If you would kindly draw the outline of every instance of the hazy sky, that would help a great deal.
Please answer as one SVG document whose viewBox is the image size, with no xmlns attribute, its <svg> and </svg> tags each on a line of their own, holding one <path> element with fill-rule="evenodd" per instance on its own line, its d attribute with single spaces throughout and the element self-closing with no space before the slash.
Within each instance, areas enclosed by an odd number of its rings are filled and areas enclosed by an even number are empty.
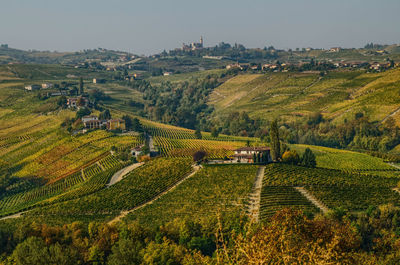
<svg viewBox="0 0 400 265">
<path fill-rule="evenodd" d="M 222 41 L 232 43 L 240 43 L 248 47 L 262 47 L 272 45 L 278 48 L 315 47 L 326 48 L 334 46 L 351 47 L 362 47 L 368 42 L 393 44 L 400 43 L 400 0 L 246 0 L 149 0 L 143 1 L 129 0 L 0 0 L 0 43 L 8 43 L 10 47 L 25 49 L 69 51 L 100 47 L 128 51 L 138 54 L 149 54 L 180 47 L 183 42 L 197 41 L 202 34 L 206 46 L 213 46 Z"/>
</svg>

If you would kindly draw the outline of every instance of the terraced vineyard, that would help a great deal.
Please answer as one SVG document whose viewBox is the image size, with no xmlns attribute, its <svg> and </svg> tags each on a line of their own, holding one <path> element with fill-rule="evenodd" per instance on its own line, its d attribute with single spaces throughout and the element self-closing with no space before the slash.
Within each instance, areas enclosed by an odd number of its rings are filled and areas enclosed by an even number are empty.
<svg viewBox="0 0 400 265">
<path fill-rule="evenodd" d="M 12 164 L 10 160 L 13 156 L 21 159 L 14 164 L 22 166 L 15 175 L 22 178 L 27 177 L 38 177 L 48 179 L 51 181 L 55 181 L 68 175 L 75 171 L 92 163 L 103 154 L 111 149 L 112 146 L 118 147 L 132 147 L 145 142 L 141 137 L 129 135 L 123 136 L 114 136 L 108 132 L 99 130 L 80 136 L 74 137 L 63 135 L 57 136 L 57 132 L 44 136 L 38 136 L 37 141 L 25 144 L 13 152 L 8 152 L 4 160 Z M 31 153 L 26 153 L 31 149 Z M 43 147 L 41 144 L 43 139 Z"/>
<path fill-rule="evenodd" d="M 197 139 L 194 131 L 169 125 L 161 124 L 148 121 L 143 121 L 144 127 L 153 137 L 155 145 L 162 155 L 169 157 L 191 157 L 193 153 L 199 150 L 203 150 L 207 152 L 209 159 L 223 159 L 224 157 L 228 157 L 234 153 L 233 150 L 239 147 L 245 146 L 248 141 L 253 145 L 258 145 L 258 139 L 254 138 L 220 135 L 217 137 L 212 137 L 210 133 L 206 132 L 202 132 L 202 139 Z"/>
<path fill-rule="evenodd" d="M 246 203 L 256 175 L 258 166 L 250 165 L 206 165 L 206 166 L 189 179 L 188 179 L 171 192 L 165 195 L 153 203 L 128 215 L 127 219 L 134 220 L 155 226 L 172 220 L 177 217 L 186 217 L 192 219 L 200 219 L 214 216 L 218 213 L 224 213 L 237 214 L 243 211 L 246 207 Z"/>
<path fill-rule="evenodd" d="M 396 205 L 400 205 L 400 195 L 390 189 L 396 186 L 400 179 L 397 177 L 384 177 L 355 171 L 351 173 L 339 170 L 318 168 L 314 169 L 283 164 L 271 164 L 266 167 L 263 183 L 263 190 L 261 204 L 263 210 L 262 217 L 267 218 L 277 210 L 281 208 L 281 204 L 289 206 L 298 207 L 307 211 L 312 209 L 305 203 L 304 198 L 297 191 L 292 188 L 298 186 L 304 187 L 319 200 L 323 202 L 328 208 L 344 207 L 352 211 L 365 210 L 368 206 L 392 203 Z"/>
<path fill-rule="evenodd" d="M 245 145 L 245 142 L 239 142 L 217 141 L 208 140 L 190 139 L 173 139 L 161 137 L 154 137 L 154 141 L 158 148 L 161 154 L 170 157 L 191 157 L 196 151 L 201 150 L 206 151 L 208 159 L 222 159 L 229 156 L 234 154 L 233 150 L 237 148 Z"/>
<path fill-rule="evenodd" d="M 37 216 L 42 215 L 48 217 L 55 216 L 58 221 L 63 220 L 63 218 L 75 220 L 93 220 L 93 218 L 101 218 L 103 219 L 118 215 L 121 210 L 126 210 L 131 209 L 155 197 L 180 180 L 191 171 L 191 159 L 175 158 L 176 159 L 165 158 L 159 158 L 149 162 L 133 171 L 117 183 L 111 186 L 84 197 L 69 201 L 55 204 L 49 207 L 41 207 L 27 214 Z"/>
<path fill-rule="evenodd" d="M 143 125 L 146 130 L 154 137 L 159 137 L 171 139 L 197 139 L 196 135 L 194 130 L 177 127 L 170 125 L 153 122 L 145 120 L 142 120 Z M 236 136 L 220 135 L 217 137 L 212 137 L 210 132 L 202 132 L 202 140 L 227 141 L 236 141 L 245 142 L 249 141 L 252 142 L 257 140 L 253 138 Z"/>
<path fill-rule="evenodd" d="M 319 209 L 314 206 L 311 202 L 292 186 L 273 186 L 263 185 L 261 193 L 260 218 L 262 220 L 266 220 L 273 216 L 276 212 L 284 208 L 291 207 L 301 210 L 306 213 L 318 213 Z"/>
<path fill-rule="evenodd" d="M 100 164 L 105 165 L 104 170 L 96 163 L 66 177 L 50 184 L 39 187 L 28 191 L 15 194 L 5 195 L 0 201 L 0 215 L 5 215 L 34 207 L 40 205 L 44 205 L 55 201 L 76 198 L 100 189 L 104 187 L 114 173 L 123 166 L 117 159 L 110 155 L 98 161 Z"/>
<path fill-rule="evenodd" d="M 398 83 L 400 79 L 399 69 L 376 73 L 366 73 L 362 71 L 332 71 L 322 77 L 315 73 L 287 73 L 257 74 L 248 74 L 238 75 L 228 80 L 213 91 L 209 97 L 209 104 L 214 106 L 216 110 L 215 115 L 225 118 L 231 111 L 247 111 L 251 117 L 270 121 L 279 116 L 282 121 L 289 122 L 297 120 L 302 116 L 315 112 L 322 111 L 325 118 L 331 119 L 335 122 L 342 123 L 345 119 L 350 120 L 357 112 L 362 112 L 373 121 L 380 121 L 399 108 L 400 100 L 398 92 Z M 399 125 L 399 112 L 393 116 Z"/>
<path fill-rule="evenodd" d="M 79 198 L 91 194 L 100 190 L 104 188 L 109 182 L 114 173 L 121 169 L 125 165 L 121 164 L 115 164 L 115 165 L 102 172 L 94 176 L 85 182 L 80 183 L 80 184 L 75 186 L 68 191 L 58 196 L 53 197 L 44 202 L 46 203 L 44 204 L 60 202 Z"/>
</svg>

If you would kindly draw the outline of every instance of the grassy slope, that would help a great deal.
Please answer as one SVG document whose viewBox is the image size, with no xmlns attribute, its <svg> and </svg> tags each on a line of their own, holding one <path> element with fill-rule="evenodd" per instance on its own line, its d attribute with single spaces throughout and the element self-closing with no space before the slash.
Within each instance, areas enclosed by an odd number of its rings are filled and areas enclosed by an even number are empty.
<svg viewBox="0 0 400 265">
<path fill-rule="evenodd" d="M 239 75 L 229 80 L 215 90 L 209 98 L 209 103 L 216 107 L 217 114 L 224 115 L 232 111 L 243 110 L 249 112 L 252 117 L 258 117 L 265 120 L 270 120 L 276 117 L 289 121 L 310 113 L 321 111 L 325 117 L 331 118 L 336 122 L 341 122 L 346 118 L 353 117 L 356 112 L 365 112 L 373 120 L 380 121 L 400 107 L 399 83 L 400 79 L 400 68 L 382 73 L 365 73 L 360 71 L 348 72 L 332 72 L 321 78 L 317 74 L 297 73 L 276 73 L 260 75 Z M 400 125 L 400 117 L 394 115 L 398 122 Z"/>
</svg>

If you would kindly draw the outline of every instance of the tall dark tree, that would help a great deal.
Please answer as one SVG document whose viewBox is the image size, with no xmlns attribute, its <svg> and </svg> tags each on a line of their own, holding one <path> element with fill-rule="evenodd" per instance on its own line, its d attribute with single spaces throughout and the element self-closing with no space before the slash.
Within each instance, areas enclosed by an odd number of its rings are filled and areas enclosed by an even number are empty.
<svg viewBox="0 0 400 265">
<path fill-rule="evenodd" d="M 275 120 L 271 123 L 270 130 L 270 136 L 271 148 L 271 152 L 272 160 L 277 161 L 280 157 L 281 152 L 280 151 L 280 144 L 279 133 L 278 124 L 277 120 Z"/>
<path fill-rule="evenodd" d="M 193 155 L 193 158 L 194 162 L 198 162 L 202 161 L 206 156 L 208 154 L 204 151 L 202 150 L 198 150 L 200 151 L 196 151 Z"/>
<path fill-rule="evenodd" d="M 138 118 L 134 118 L 132 122 L 132 130 L 136 131 L 137 132 L 142 132 L 143 130 L 142 126 Z"/>
<path fill-rule="evenodd" d="M 132 128 L 132 120 L 130 116 L 126 115 L 125 115 L 123 116 L 122 117 L 122 118 L 125 122 L 125 126 L 127 130 L 131 130 Z"/>
<path fill-rule="evenodd" d="M 84 92 L 84 84 L 83 79 L 84 78 L 80 77 L 79 84 L 79 93 L 81 96 Z"/>
<path fill-rule="evenodd" d="M 262 161 L 264 164 L 268 163 L 268 153 L 264 151 L 262 155 Z"/>
<path fill-rule="evenodd" d="M 196 129 L 195 134 L 196 138 L 198 139 L 202 139 L 202 135 L 200 129 Z"/>
<path fill-rule="evenodd" d="M 99 118 L 101 120 L 106 120 L 111 119 L 111 114 L 109 110 L 107 109 L 104 110 L 104 111 L 100 113 Z"/>
<path fill-rule="evenodd" d="M 211 131 L 211 136 L 216 138 L 217 137 L 219 136 L 219 132 L 217 128 L 215 127 L 213 127 Z"/>
<path fill-rule="evenodd" d="M 306 149 L 303 155 L 301 160 L 301 164 L 306 167 L 315 168 L 316 166 L 316 158 L 314 154 L 310 148 L 306 148 Z"/>
</svg>

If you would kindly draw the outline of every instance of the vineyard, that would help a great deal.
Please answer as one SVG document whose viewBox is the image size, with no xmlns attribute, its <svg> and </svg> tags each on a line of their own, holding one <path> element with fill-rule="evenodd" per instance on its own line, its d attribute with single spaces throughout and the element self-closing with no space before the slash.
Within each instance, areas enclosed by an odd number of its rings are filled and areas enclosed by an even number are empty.
<svg viewBox="0 0 400 265">
<path fill-rule="evenodd" d="M 243 142 L 213 141 L 212 140 L 186 139 L 174 139 L 162 137 L 154 137 L 154 142 L 161 154 L 170 157 L 191 157 L 196 151 L 201 150 L 206 151 L 208 159 L 222 159 L 229 156 L 234 154 L 233 150 L 240 147 L 244 146 L 246 144 Z"/>
<path fill-rule="evenodd" d="M 262 215 L 266 218 L 272 214 L 283 205 L 298 207 L 306 211 L 312 210 L 310 206 L 298 192 L 292 188 L 298 186 L 305 187 L 312 194 L 330 208 L 343 207 L 352 211 L 365 210 L 371 205 L 377 205 L 389 203 L 400 205 L 400 195 L 390 189 L 396 186 L 400 179 L 397 177 L 384 177 L 355 171 L 350 173 L 339 170 L 318 168 L 314 169 L 283 164 L 271 164 L 266 167 L 261 202 L 261 208 L 264 209 Z"/>
<path fill-rule="evenodd" d="M 202 136 L 200 140 L 195 136 L 195 131 L 164 124 L 143 120 L 142 122 L 145 129 L 154 138 L 154 143 L 161 155 L 168 157 L 191 157 L 196 151 L 201 150 L 206 151 L 208 159 L 222 159 L 234 154 L 233 150 L 237 148 L 245 146 L 248 142 L 252 145 L 256 145 L 260 144 L 258 139 L 254 138 L 243 137 L 223 135 L 219 135 L 218 137 L 212 137 L 209 132 L 202 132 Z"/>
<path fill-rule="evenodd" d="M 316 156 L 317 163 L 318 167 L 328 168 L 335 169 L 339 169 L 347 171 L 398 171 L 393 167 L 384 162 L 383 159 L 371 156 L 367 154 L 325 147 L 306 145 L 291 145 L 291 148 L 299 152 L 299 153 L 303 153 L 306 148 L 310 148 Z"/>
<path fill-rule="evenodd" d="M 98 163 L 104 165 L 103 169 L 96 163 L 85 168 L 81 171 L 72 174 L 51 184 L 42 186 L 29 191 L 18 193 L 3 197 L 0 201 L 0 215 L 7 215 L 11 213 L 31 208 L 38 205 L 43 205 L 54 202 L 54 201 L 65 200 L 79 197 L 102 188 L 105 186 L 113 174 L 123 166 L 117 159 L 110 155 L 100 160 Z"/>
<path fill-rule="evenodd" d="M 158 225 L 172 220 L 178 217 L 183 217 L 199 219 L 217 215 L 217 213 L 239 213 L 244 209 L 256 175 L 257 170 L 257 166 L 249 165 L 212 165 L 206 166 L 189 179 L 188 179 L 171 192 L 165 195 L 153 203 L 128 215 L 128 220 L 136 220 L 151 225 Z"/>
<path fill-rule="evenodd" d="M 196 135 L 194 130 L 177 127 L 171 125 L 163 124 L 145 120 L 142 120 L 143 125 L 146 130 L 154 137 L 159 137 L 171 139 L 197 139 Z M 220 135 L 216 137 L 211 136 L 211 133 L 207 132 L 202 132 L 202 140 L 223 141 L 230 141 L 228 142 L 237 141 L 246 143 L 247 141 L 254 142 L 258 140 L 254 138 L 234 136 L 224 135 Z"/>
<path fill-rule="evenodd" d="M 351 120 L 357 112 L 362 112 L 373 121 L 380 121 L 399 107 L 398 83 L 400 79 L 399 69 L 377 73 L 366 73 L 362 71 L 333 71 L 322 77 L 315 73 L 296 73 L 248 74 L 234 76 L 215 89 L 210 95 L 208 104 L 215 107 L 214 115 L 221 118 L 226 117 L 233 111 L 246 111 L 252 119 L 259 118 L 265 121 L 270 121 L 275 117 L 280 117 L 283 122 L 290 122 L 298 120 L 300 116 L 308 115 L 313 112 L 323 111 L 324 117 L 331 120 L 335 123 L 343 123 L 346 119 Z M 394 117 L 398 124 L 399 116 L 395 115 Z"/>
<path fill-rule="evenodd" d="M 316 213 L 320 210 L 315 207 L 312 203 L 293 187 L 289 186 L 271 186 L 263 185 L 261 193 L 260 218 L 262 220 L 266 220 L 273 216 L 276 212 L 284 208 L 290 207 L 294 208 L 299 209 L 306 213 Z"/>
<path fill-rule="evenodd" d="M 27 214 L 30 215 L 56 216 L 57 221 L 63 218 L 69 218 L 85 220 L 100 216 L 104 218 L 115 216 L 119 214 L 121 210 L 126 210 L 131 209 L 153 198 L 173 185 L 180 180 L 191 171 L 191 162 L 189 159 L 177 158 L 173 159 L 167 158 L 159 158 L 149 162 L 133 171 L 117 183 L 109 187 L 83 197 L 77 199 L 55 204 L 50 207 L 41 207 Z"/>
<path fill-rule="evenodd" d="M 47 179 L 53 182 L 77 170 L 90 164 L 106 152 L 110 150 L 112 146 L 118 147 L 132 147 L 140 144 L 144 141 L 141 137 L 132 135 L 120 136 L 114 136 L 109 132 L 98 130 L 87 134 L 75 137 L 60 135 L 56 132 L 51 133 L 44 136 L 36 137 L 35 141 L 31 141 L 12 151 L 7 153 L 7 157 L 4 157 L 4 161 L 12 165 L 14 158 L 20 160 L 13 165 L 21 165 L 21 167 L 15 175 L 22 178 L 27 177 L 37 177 Z"/>
</svg>

